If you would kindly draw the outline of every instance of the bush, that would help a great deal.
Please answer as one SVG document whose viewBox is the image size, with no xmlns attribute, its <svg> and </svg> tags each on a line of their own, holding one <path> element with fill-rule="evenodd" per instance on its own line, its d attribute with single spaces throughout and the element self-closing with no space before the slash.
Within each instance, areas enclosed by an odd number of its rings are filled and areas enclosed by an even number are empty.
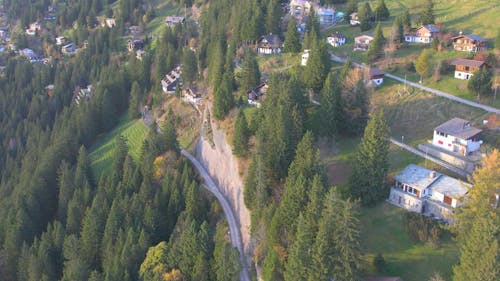
<svg viewBox="0 0 500 281">
<path fill-rule="evenodd" d="M 431 218 L 423 216 L 417 213 L 408 212 L 403 215 L 404 230 L 407 234 L 413 241 L 420 242 L 428 242 L 433 246 L 437 246 L 439 242 L 442 232 L 442 230 L 438 223 Z"/>
</svg>

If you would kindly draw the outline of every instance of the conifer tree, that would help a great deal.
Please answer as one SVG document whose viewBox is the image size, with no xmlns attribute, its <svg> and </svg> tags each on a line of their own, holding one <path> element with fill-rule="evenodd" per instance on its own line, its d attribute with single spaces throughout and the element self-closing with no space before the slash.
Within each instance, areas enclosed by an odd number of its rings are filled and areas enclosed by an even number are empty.
<svg viewBox="0 0 500 281">
<path fill-rule="evenodd" d="M 380 21 L 376 27 L 374 33 L 374 38 L 370 44 L 369 48 L 367 52 L 367 57 L 369 62 L 372 62 L 381 57 L 384 55 L 384 48 L 386 41 L 385 37 L 384 37 Z"/>
<path fill-rule="evenodd" d="M 139 108 L 141 95 L 140 91 L 140 87 L 136 80 L 132 84 L 131 92 L 130 94 L 129 109 L 128 107 L 129 116 L 131 119 L 135 119 L 141 116 Z"/>
<path fill-rule="evenodd" d="M 245 115 L 242 109 L 240 109 L 237 118 L 235 122 L 233 138 L 232 145 L 233 143 L 233 152 L 236 156 L 245 157 L 248 151 L 248 143 L 250 135 Z"/>
<path fill-rule="evenodd" d="M 232 72 L 226 71 L 223 76 L 220 85 L 217 85 L 214 91 L 214 100 L 213 111 L 214 117 L 218 120 L 223 120 L 229 111 L 234 105 L 233 86 L 233 81 Z"/>
<path fill-rule="evenodd" d="M 322 127 L 321 134 L 331 139 L 335 137 L 338 134 L 340 125 L 342 121 L 343 111 L 340 89 L 340 86 L 331 72 L 327 77 L 325 81 L 325 85 L 323 86 L 321 98 L 320 112 Z"/>
<path fill-rule="evenodd" d="M 457 234 L 457 239 L 460 250 L 460 259 L 458 265 L 454 266 L 453 271 L 453 281 L 475 280 L 491 281 L 500 279 L 500 244 L 500 211 L 496 195 L 494 194 L 498 194 L 498 184 L 500 181 L 500 154 L 498 150 L 495 150 L 483 160 L 481 168 L 476 169 L 472 177 L 473 188 L 469 192 L 469 198 L 457 212 L 455 219 L 454 228 Z"/>
<path fill-rule="evenodd" d="M 424 49 L 419 56 L 415 65 L 415 68 L 417 72 L 420 76 L 420 82 L 422 82 L 423 78 L 428 76 L 430 71 L 429 58 L 429 54 L 427 49 Z"/>
<path fill-rule="evenodd" d="M 323 85 L 324 81 L 330 70 L 330 59 L 326 43 L 323 40 L 318 42 L 314 42 L 311 49 L 310 54 L 306 68 L 306 71 L 304 75 L 305 82 L 309 88 L 316 92 L 320 91 Z"/>
<path fill-rule="evenodd" d="M 481 70 L 475 72 L 473 76 L 470 79 L 467 86 L 470 91 L 476 93 L 477 93 L 477 98 L 479 99 L 481 94 L 484 95 L 491 93 L 492 83 L 492 76 L 490 72 L 487 68 L 483 66 L 479 69 Z"/>
<path fill-rule="evenodd" d="M 353 167 L 353 171 L 348 184 L 350 192 L 352 198 L 361 199 L 362 205 L 373 205 L 381 199 L 386 198 L 387 192 L 386 179 L 388 168 L 388 155 L 390 131 L 382 112 L 374 114 L 367 124 L 363 136 L 357 150 Z"/>
<path fill-rule="evenodd" d="M 182 66 L 182 70 L 181 75 L 182 81 L 187 87 L 191 86 L 193 82 L 197 80 L 198 72 L 198 64 L 197 60 L 196 55 L 190 48 L 186 47 L 185 47 L 182 54 L 182 61 L 181 59 Z"/>
<path fill-rule="evenodd" d="M 346 4 L 346 9 L 345 7 L 346 12 L 345 16 L 344 21 L 349 22 L 350 18 L 350 15 L 358 10 L 358 1 L 356 0 L 348 0 Z"/>
<path fill-rule="evenodd" d="M 396 17 L 394 20 L 391 30 L 391 42 L 397 46 L 404 42 L 404 30 L 403 21 L 402 17 Z"/>
<path fill-rule="evenodd" d="M 310 270 L 314 270 L 311 266 L 312 263 L 310 250 L 314 242 L 315 232 L 311 228 L 302 214 L 300 214 L 298 218 L 297 229 L 297 235 L 294 243 L 290 248 L 288 259 L 285 265 L 284 280 L 287 281 L 306 281 Z"/>
<path fill-rule="evenodd" d="M 373 16 L 373 14 L 369 3 L 367 2 L 366 2 L 362 4 L 361 3 L 358 9 L 358 16 L 360 23 L 360 27 L 361 31 L 365 31 L 371 29 L 371 24 Z"/>
<path fill-rule="evenodd" d="M 268 4 L 266 9 L 265 22 L 265 26 L 266 34 L 279 34 L 281 30 L 280 31 L 281 21 L 281 12 L 280 1 L 278 0 L 270 0 L 272 1 L 268 1 Z"/>
<path fill-rule="evenodd" d="M 248 49 L 245 54 L 241 67 L 241 71 L 238 75 L 238 81 L 242 90 L 248 91 L 259 85 L 261 76 L 258 63 L 252 51 Z"/>
<path fill-rule="evenodd" d="M 298 33 L 295 19 L 292 17 L 289 21 L 285 38 L 283 50 L 286 52 L 296 53 L 300 51 L 301 47 L 300 42 L 300 34 Z"/>
<path fill-rule="evenodd" d="M 377 5 L 374 12 L 375 14 L 375 19 L 378 21 L 382 21 L 388 19 L 390 15 L 390 13 L 388 9 L 385 4 L 385 1 L 383 0 L 378 0 L 376 5 Z"/>
<path fill-rule="evenodd" d="M 421 25 L 434 24 L 435 22 L 434 9 L 434 5 L 433 0 L 427 0 L 424 7 L 424 10 L 420 15 L 418 19 L 419 24 Z"/>
</svg>

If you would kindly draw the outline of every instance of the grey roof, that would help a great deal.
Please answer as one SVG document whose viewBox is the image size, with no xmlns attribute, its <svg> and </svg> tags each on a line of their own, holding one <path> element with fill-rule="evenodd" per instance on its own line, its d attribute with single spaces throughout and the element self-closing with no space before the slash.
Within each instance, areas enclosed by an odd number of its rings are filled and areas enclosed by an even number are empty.
<svg viewBox="0 0 500 281">
<path fill-rule="evenodd" d="M 473 40 L 483 42 L 487 41 L 487 40 L 483 38 L 476 35 L 470 34 L 466 34 L 468 35 L 461 35 L 451 38 L 454 39 L 462 37 L 466 37 Z"/>
<path fill-rule="evenodd" d="M 341 34 L 343 33 L 335 32 L 336 33 L 332 33 L 326 37 L 341 38 L 346 38 L 345 35 Z"/>
<path fill-rule="evenodd" d="M 385 72 L 377 68 L 371 68 L 370 67 L 369 72 L 370 77 L 382 75 L 385 75 Z"/>
<path fill-rule="evenodd" d="M 458 199 L 462 197 L 467 194 L 472 185 L 451 177 L 443 175 L 436 180 L 430 187 L 432 191 L 436 191 L 442 194 L 452 198 Z"/>
<path fill-rule="evenodd" d="M 449 135 L 463 139 L 468 139 L 479 134 L 482 130 L 472 127 L 470 122 L 466 120 L 459 118 L 454 118 L 446 122 L 435 128 L 435 130 Z"/>
<path fill-rule="evenodd" d="M 481 66 L 486 63 L 483 61 L 474 60 L 459 58 L 452 60 L 450 64 L 453 65 L 462 65 L 472 67 L 481 67 Z"/>
<path fill-rule="evenodd" d="M 431 170 L 412 164 L 410 164 L 402 171 L 393 178 L 402 183 L 410 185 L 412 187 L 421 191 L 425 189 L 431 185 L 441 174 Z"/>
</svg>

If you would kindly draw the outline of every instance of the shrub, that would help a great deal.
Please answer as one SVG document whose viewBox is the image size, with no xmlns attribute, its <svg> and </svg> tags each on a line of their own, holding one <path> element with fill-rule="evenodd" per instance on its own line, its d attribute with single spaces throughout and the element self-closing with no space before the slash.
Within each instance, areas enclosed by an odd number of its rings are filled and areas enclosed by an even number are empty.
<svg viewBox="0 0 500 281">
<path fill-rule="evenodd" d="M 438 223 L 431 218 L 423 216 L 417 213 L 408 212 L 403 215 L 404 230 L 407 234 L 413 241 L 420 242 L 428 242 L 433 246 L 437 246 L 441 237 L 442 231 Z"/>
<path fill-rule="evenodd" d="M 378 273 L 382 273 L 385 267 L 386 263 L 384 258 L 382 254 L 380 253 L 378 253 L 373 259 L 373 265 L 376 270 Z"/>
</svg>

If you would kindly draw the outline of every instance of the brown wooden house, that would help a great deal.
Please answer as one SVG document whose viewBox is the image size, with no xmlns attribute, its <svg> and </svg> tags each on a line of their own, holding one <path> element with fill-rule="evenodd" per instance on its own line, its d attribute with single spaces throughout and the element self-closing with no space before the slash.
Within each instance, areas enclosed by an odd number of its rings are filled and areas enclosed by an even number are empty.
<svg viewBox="0 0 500 281">
<path fill-rule="evenodd" d="M 453 42 L 453 46 L 454 50 L 458 51 L 477 52 L 488 49 L 487 48 L 487 41 L 484 39 L 478 36 L 470 34 L 466 35 L 461 35 L 452 38 Z"/>
<path fill-rule="evenodd" d="M 454 77 L 458 79 L 467 80 L 469 80 L 473 75 L 473 74 L 486 64 L 485 63 L 484 61 L 472 60 L 459 58 L 454 60 L 449 64 L 456 66 L 455 67 L 455 72 Z"/>
</svg>

